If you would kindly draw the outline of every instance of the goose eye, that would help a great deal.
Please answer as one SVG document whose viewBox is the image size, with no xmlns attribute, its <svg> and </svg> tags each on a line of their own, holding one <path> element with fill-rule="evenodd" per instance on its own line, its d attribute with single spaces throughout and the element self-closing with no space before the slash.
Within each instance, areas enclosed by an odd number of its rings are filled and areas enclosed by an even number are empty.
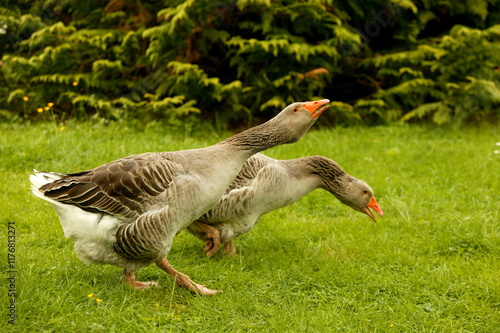
<svg viewBox="0 0 500 333">
<path fill-rule="evenodd" d="M 293 111 L 296 112 L 298 111 L 298 108 L 296 106 Z"/>
<path fill-rule="evenodd" d="M 368 191 L 366 190 L 363 191 L 364 194 L 368 194 Z"/>
</svg>

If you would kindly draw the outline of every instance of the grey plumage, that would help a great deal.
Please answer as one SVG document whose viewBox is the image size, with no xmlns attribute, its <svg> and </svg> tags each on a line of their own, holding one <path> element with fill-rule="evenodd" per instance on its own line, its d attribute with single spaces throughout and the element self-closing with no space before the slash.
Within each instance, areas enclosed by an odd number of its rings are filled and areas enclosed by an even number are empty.
<svg viewBox="0 0 500 333">
<path fill-rule="evenodd" d="M 58 214 L 66 236 L 75 240 L 75 250 L 83 261 L 96 264 L 111 264 L 124 268 L 124 281 L 139 288 L 147 287 L 136 280 L 132 272 L 153 262 L 176 279 L 177 283 L 194 291 L 209 295 L 215 292 L 193 282 L 186 276 L 172 268 L 165 258 L 176 234 L 212 207 L 223 194 L 247 159 L 257 152 L 276 145 L 295 142 L 310 128 L 317 118 L 327 107 L 328 100 L 291 104 L 270 121 L 237 134 L 217 144 L 204 148 L 170 152 L 138 154 L 120 159 L 86 171 L 67 174 L 44 172 L 36 172 L 30 177 L 33 194 L 52 203 Z"/>
<path fill-rule="evenodd" d="M 201 239 L 206 240 L 205 252 L 209 257 L 214 255 L 218 250 L 221 243 L 229 244 L 228 254 L 234 254 L 234 248 L 230 241 L 251 230 L 256 224 L 261 216 L 271 211 L 288 205 L 299 200 L 304 195 L 317 188 L 322 188 L 328 191 L 344 204 L 354 209 L 362 212 L 375 219 L 369 208 L 375 209 L 379 216 L 383 214 L 374 196 L 373 191 L 368 184 L 347 174 L 337 163 L 330 159 L 322 156 L 313 156 L 289 160 L 279 160 L 268 157 L 262 154 L 256 154 L 247 160 L 241 171 L 215 206 L 187 228 L 189 232 Z"/>
</svg>

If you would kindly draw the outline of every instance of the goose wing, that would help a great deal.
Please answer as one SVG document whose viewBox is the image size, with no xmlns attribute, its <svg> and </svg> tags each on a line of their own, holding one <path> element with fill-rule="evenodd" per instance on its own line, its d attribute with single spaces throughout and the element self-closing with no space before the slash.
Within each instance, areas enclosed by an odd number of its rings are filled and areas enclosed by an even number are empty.
<svg viewBox="0 0 500 333">
<path fill-rule="evenodd" d="M 128 218 L 133 218 L 145 212 L 148 206 L 158 201 L 158 196 L 165 191 L 176 176 L 187 173 L 183 170 L 181 163 L 177 163 L 174 155 L 163 153 L 147 153 L 131 156 L 117 160 L 90 170 L 69 174 L 59 179 L 39 187 L 45 196 L 64 204 L 75 205 L 86 211 L 97 213 L 101 213 Z"/>
<path fill-rule="evenodd" d="M 250 186 L 251 184 L 257 176 L 260 170 L 270 163 L 273 159 L 265 155 L 258 153 L 249 158 L 246 162 L 233 182 L 227 189 L 226 194 L 236 189 L 240 189 L 244 187 Z"/>
</svg>

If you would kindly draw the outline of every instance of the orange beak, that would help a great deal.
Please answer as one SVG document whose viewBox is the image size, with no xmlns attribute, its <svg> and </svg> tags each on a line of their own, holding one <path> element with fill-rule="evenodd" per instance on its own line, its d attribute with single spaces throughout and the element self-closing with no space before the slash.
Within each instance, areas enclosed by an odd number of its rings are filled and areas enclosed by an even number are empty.
<svg viewBox="0 0 500 333">
<path fill-rule="evenodd" d="M 361 210 L 376 222 L 376 218 L 375 217 L 368 208 L 370 208 L 374 210 L 380 217 L 383 217 L 383 212 L 378 204 L 378 203 L 375 198 L 376 197 L 372 197 L 369 202 L 367 206 Z"/>
<path fill-rule="evenodd" d="M 324 105 L 330 102 L 330 100 L 326 99 L 322 99 L 322 100 L 306 102 L 302 103 L 302 106 L 307 110 L 308 110 L 313 118 L 316 118 L 324 111 L 330 106 L 326 105 Z"/>
</svg>

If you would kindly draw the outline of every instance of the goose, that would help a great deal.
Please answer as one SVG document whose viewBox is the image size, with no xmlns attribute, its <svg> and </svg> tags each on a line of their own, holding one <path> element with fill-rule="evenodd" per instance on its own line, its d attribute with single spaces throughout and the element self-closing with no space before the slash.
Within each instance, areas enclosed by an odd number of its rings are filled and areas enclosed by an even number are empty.
<svg viewBox="0 0 500 333">
<path fill-rule="evenodd" d="M 248 232 L 254 228 L 261 216 L 276 209 L 292 204 L 314 189 L 322 188 L 328 191 L 344 204 L 367 215 L 376 222 L 376 218 L 370 210 L 371 207 L 382 218 L 383 212 L 378 203 L 370 186 L 364 181 L 353 177 L 348 174 L 334 161 L 324 156 L 312 156 L 288 160 L 278 160 L 259 153 L 249 158 L 236 178 L 215 206 L 186 228 L 188 232 L 201 239 L 206 241 L 204 252 L 208 257 L 212 257 L 219 251 L 221 243 L 224 244 L 224 254 L 232 256 L 236 253 L 232 240 Z"/>
<path fill-rule="evenodd" d="M 194 149 L 133 155 L 116 160 L 89 170 L 67 174 L 35 171 L 30 177 L 33 195 L 51 203 L 59 218 L 65 237 L 74 240 L 74 248 L 80 260 L 90 264 L 108 264 L 117 266 L 123 269 L 121 281 L 137 289 L 144 289 L 159 285 L 156 281 L 136 281 L 134 272 L 153 263 L 171 276 L 177 285 L 198 294 L 211 295 L 220 292 L 194 282 L 186 275 L 176 270 L 166 258 L 176 234 L 206 212 L 217 202 L 234 179 L 248 158 L 258 152 L 280 144 L 297 142 L 328 107 L 329 99 L 292 103 L 270 120 L 232 136 L 212 146 Z"/>
</svg>

